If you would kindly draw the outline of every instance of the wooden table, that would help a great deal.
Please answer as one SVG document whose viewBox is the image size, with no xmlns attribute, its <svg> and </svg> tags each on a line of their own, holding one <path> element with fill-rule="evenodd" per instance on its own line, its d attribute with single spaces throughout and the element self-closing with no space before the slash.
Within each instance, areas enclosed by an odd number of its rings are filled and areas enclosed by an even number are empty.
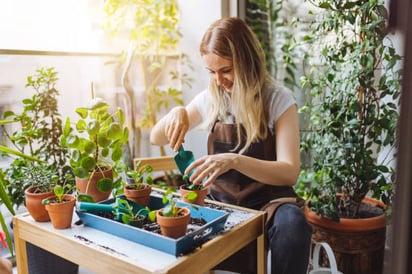
<svg viewBox="0 0 412 274">
<path fill-rule="evenodd" d="M 252 241 L 257 239 L 258 257 L 258 273 L 262 274 L 266 273 L 266 254 L 264 250 L 264 225 L 265 213 L 215 202 L 207 201 L 222 206 L 251 213 L 249 217 L 233 227 L 219 234 L 189 254 L 178 257 L 116 236 L 85 226 L 77 226 L 73 224 L 70 229 L 58 230 L 54 229 L 49 221 L 44 223 L 34 221 L 28 213 L 21 214 L 13 217 L 14 237 L 16 253 L 17 268 L 19 274 L 24 274 L 28 273 L 26 246 L 26 241 L 97 273 L 202 273 L 206 272 Z M 78 220 L 77 214 L 74 213 L 73 223 Z"/>
</svg>

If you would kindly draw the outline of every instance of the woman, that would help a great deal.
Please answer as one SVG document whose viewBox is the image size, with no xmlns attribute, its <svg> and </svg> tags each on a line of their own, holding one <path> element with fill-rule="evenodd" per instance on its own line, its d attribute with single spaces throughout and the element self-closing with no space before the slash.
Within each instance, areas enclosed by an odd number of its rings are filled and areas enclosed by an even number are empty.
<svg viewBox="0 0 412 274">
<path fill-rule="evenodd" d="M 263 209 L 268 212 L 267 225 L 267 234 L 268 244 L 271 251 L 271 265 L 272 273 L 306 273 L 310 247 L 311 229 L 298 205 L 299 201 L 292 187 L 297 179 L 300 166 L 299 141 L 299 128 L 296 102 L 289 91 L 276 84 L 267 71 L 263 51 L 253 31 L 239 18 L 230 17 L 221 19 L 212 24 L 203 36 L 200 46 L 200 53 L 210 76 L 209 88 L 200 93 L 185 107 L 175 107 L 157 123 L 152 130 L 150 138 L 152 145 L 169 145 L 176 152 L 184 141 L 187 131 L 203 124 L 210 130 L 208 141 L 208 155 L 197 160 L 186 169 L 185 173 L 189 174 L 193 170 L 190 178 L 191 182 L 209 187 L 211 199 L 256 209 Z M 254 273 L 256 260 L 252 250 L 253 244 L 216 268 L 245 273 Z"/>
</svg>

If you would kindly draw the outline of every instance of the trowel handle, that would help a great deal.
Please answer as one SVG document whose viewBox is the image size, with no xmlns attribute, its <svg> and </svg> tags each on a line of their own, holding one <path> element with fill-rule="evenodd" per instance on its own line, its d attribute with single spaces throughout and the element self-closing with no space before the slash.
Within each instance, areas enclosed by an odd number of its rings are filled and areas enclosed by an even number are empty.
<svg viewBox="0 0 412 274">
<path fill-rule="evenodd" d="M 79 202 L 77 203 L 76 204 L 76 208 L 78 211 L 97 212 L 111 212 L 114 210 L 113 205 L 106 204 L 102 204 L 85 202 Z"/>
<path fill-rule="evenodd" d="M 184 153 L 184 148 L 182 144 L 179 149 L 178 153 L 181 155 Z"/>
</svg>

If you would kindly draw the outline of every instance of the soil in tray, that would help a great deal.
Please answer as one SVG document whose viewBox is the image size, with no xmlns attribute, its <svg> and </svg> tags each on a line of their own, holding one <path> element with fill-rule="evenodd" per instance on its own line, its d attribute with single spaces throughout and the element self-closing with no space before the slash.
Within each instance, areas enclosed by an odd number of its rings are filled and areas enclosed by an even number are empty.
<svg viewBox="0 0 412 274">
<path fill-rule="evenodd" d="M 187 234 L 197 230 L 203 226 L 207 223 L 204 219 L 200 218 L 191 218 L 191 220 L 188 226 L 187 233 Z M 161 234 L 160 227 L 158 223 L 156 222 L 151 222 L 146 218 L 142 227 L 140 228 L 153 233 Z M 105 218 L 121 223 L 120 221 L 115 220 L 114 215 L 115 214 L 109 213 L 97 213 L 98 216 Z"/>
</svg>

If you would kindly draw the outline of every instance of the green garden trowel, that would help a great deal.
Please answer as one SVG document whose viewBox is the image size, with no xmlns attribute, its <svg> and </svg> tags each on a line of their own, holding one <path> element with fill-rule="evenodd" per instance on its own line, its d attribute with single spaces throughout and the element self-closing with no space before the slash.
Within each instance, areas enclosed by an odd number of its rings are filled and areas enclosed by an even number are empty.
<svg viewBox="0 0 412 274">
<path fill-rule="evenodd" d="M 185 151 L 183 147 L 183 145 L 181 145 L 178 152 L 174 157 L 174 160 L 182 176 L 183 176 L 186 169 L 193 161 L 194 163 L 194 156 L 192 152 L 193 151 Z M 190 172 L 189 176 L 190 176 L 192 172 Z"/>
</svg>

